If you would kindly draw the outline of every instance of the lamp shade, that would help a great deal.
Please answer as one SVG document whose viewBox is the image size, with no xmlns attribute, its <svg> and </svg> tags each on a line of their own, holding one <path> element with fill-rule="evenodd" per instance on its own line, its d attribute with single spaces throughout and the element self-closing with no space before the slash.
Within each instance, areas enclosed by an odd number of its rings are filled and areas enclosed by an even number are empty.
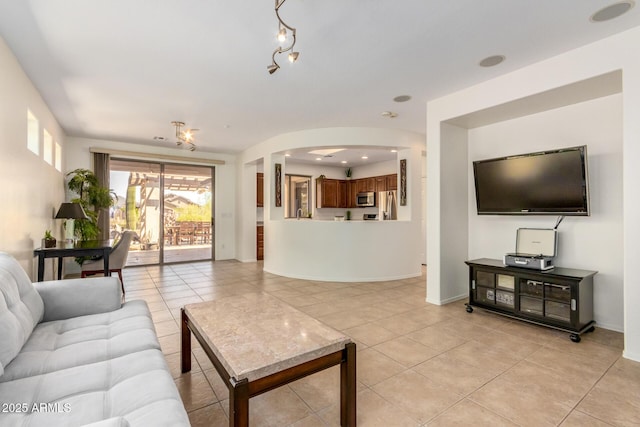
<svg viewBox="0 0 640 427">
<path fill-rule="evenodd" d="M 66 202 L 62 203 L 55 217 L 57 219 L 88 219 L 88 218 L 83 208 L 79 203 L 74 203 Z"/>
</svg>

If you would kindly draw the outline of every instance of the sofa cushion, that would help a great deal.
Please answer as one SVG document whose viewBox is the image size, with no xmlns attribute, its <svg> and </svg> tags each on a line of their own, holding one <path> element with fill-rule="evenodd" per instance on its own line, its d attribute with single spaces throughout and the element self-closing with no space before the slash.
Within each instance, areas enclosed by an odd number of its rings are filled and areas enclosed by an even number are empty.
<svg viewBox="0 0 640 427">
<path fill-rule="evenodd" d="M 42 323 L 36 327 L 21 351 L 9 365 L 5 366 L 5 372 L 0 381 L 4 382 L 26 377 L 49 373 L 58 370 L 116 358 L 129 353 L 143 350 L 160 348 L 156 337 L 153 324 L 145 301 L 135 300 L 124 304 L 120 310 L 104 313 Z"/>
<path fill-rule="evenodd" d="M 60 426 L 69 427 L 78 426 L 116 417 L 124 417 L 131 427 L 189 426 L 189 421 L 176 388 L 161 351 L 154 348 L 95 363 L 72 367 L 41 375 L 23 378 L 8 382 L 0 383 L 0 402 L 20 402 L 26 404 L 27 408 L 37 408 L 26 412 L 0 413 L 0 425 L 31 426 Z M 50 404 L 47 410 L 36 410 Z"/>
<path fill-rule="evenodd" d="M 35 326 L 42 318 L 44 311 L 43 302 L 24 270 L 14 258 L 6 253 L 0 251 L 0 344 L 0 367 L 6 369 L 7 365 L 14 359 L 31 334 Z"/>
</svg>

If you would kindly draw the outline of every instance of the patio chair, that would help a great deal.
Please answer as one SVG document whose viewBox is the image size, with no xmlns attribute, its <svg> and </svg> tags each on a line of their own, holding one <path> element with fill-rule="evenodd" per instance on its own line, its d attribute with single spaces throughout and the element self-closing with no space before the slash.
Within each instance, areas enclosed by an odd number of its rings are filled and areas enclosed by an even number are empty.
<svg viewBox="0 0 640 427">
<path fill-rule="evenodd" d="M 111 251 L 109 258 L 109 275 L 114 272 L 118 274 L 121 284 L 123 296 L 125 292 L 122 274 L 122 270 L 125 266 L 131 242 L 136 235 L 135 231 L 127 230 L 121 234 L 120 238 Z M 82 265 L 81 277 L 84 278 L 88 276 L 99 274 L 104 274 L 103 259 L 97 259 L 95 260 L 85 261 Z"/>
</svg>

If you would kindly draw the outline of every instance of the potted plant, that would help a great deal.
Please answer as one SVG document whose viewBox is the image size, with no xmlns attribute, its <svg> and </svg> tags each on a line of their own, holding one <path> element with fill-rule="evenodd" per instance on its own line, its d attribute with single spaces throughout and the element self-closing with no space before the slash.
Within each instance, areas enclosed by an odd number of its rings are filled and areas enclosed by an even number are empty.
<svg viewBox="0 0 640 427">
<path fill-rule="evenodd" d="M 351 220 L 351 211 L 349 210 L 347 210 L 345 214 L 345 219 L 347 220 Z"/>
<path fill-rule="evenodd" d="M 350 167 L 345 170 L 345 174 L 347 178 L 351 178 L 352 174 L 352 171 Z"/>
<path fill-rule="evenodd" d="M 105 187 L 100 186 L 97 177 L 92 171 L 85 169 L 76 169 L 66 175 L 71 177 L 67 185 L 70 190 L 78 194 L 78 197 L 70 201 L 81 204 L 89 219 L 83 219 L 75 220 L 75 232 L 80 240 L 93 240 L 97 239 L 100 233 L 100 229 L 98 225 L 98 217 L 101 210 L 111 207 L 115 201 L 115 195 L 112 191 Z"/>
<path fill-rule="evenodd" d="M 57 242 L 55 237 L 53 237 L 50 230 L 46 230 L 44 234 L 44 236 L 42 240 L 42 247 L 47 248 L 51 248 L 55 247 Z"/>
</svg>

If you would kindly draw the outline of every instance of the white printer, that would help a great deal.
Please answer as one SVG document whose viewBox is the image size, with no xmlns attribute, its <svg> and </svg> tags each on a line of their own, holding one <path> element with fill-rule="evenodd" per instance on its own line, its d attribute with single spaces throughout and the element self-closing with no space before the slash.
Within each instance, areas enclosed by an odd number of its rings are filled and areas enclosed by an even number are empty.
<svg viewBox="0 0 640 427">
<path fill-rule="evenodd" d="M 539 270 L 549 270 L 554 268 L 553 261 L 556 255 L 557 247 L 557 229 L 552 229 L 519 228 L 517 231 L 516 244 L 516 252 L 506 254 L 503 261 L 504 265 Z"/>
</svg>

